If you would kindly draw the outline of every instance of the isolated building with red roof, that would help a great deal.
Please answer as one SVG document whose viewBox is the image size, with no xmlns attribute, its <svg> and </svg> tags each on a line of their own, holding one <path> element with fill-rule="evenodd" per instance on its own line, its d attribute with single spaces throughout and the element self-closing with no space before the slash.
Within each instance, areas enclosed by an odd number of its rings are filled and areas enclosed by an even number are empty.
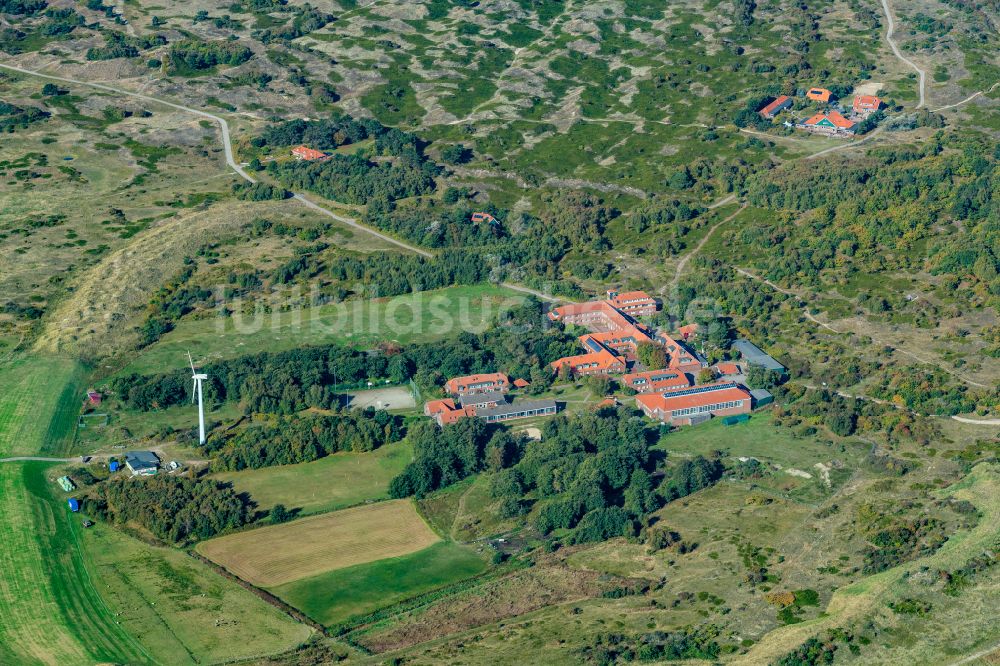
<svg viewBox="0 0 1000 666">
<path fill-rule="evenodd" d="M 791 98 L 785 95 L 781 95 L 758 111 L 765 119 L 772 119 L 783 110 L 790 108 L 793 103 Z"/>
<path fill-rule="evenodd" d="M 313 149 L 303 145 L 299 145 L 291 150 L 291 154 L 298 159 L 308 161 L 321 160 L 326 158 L 327 154 L 321 151 Z"/>
<path fill-rule="evenodd" d="M 879 110 L 883 103 L 881 99 L 875 96 L 865 95 L 859 95 L 854 98 L 852 107 L 855 115 L 865 118 Z"/>
<path fill-rule="evenodd" d="M 806 97 L 811 100 L 825 103 L 830 102 L 833 96 L 832 91 L 823 88 L 815 87 L 810 89 L 806 93 Z"/>
</svg>

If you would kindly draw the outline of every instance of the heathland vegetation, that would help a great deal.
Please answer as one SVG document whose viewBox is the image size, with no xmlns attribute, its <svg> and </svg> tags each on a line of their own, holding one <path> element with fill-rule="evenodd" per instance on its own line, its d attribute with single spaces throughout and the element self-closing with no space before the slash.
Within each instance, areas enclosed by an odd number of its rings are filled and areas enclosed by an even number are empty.
<svg viewBox="0 0 1000 666">
<path fill-rule="evenodd" d="M 2 70 L 0 93 L 0 458 L 35 455 L 73 461 L 0 461 L 0 637 L 0 663 L 330 663 L 335 661 L 613 663 L 692 660 L 770 664 L 957 661 L 995 646 L 997 443 L 991 422 L 1000 403 L 999 250 L 1000 154 L 996 149 L 996 7 L 949 1 L 891 7 L 903 61 L 884 42 L 888 22 L 878 4 L 818 2 L 588 3 L 516 0 L 503 5 L 447 0 L 298 5 L 278 0 L 240 0 L 225 7 L 0 0 L 0 60 L 62 77 L 59 81 Z M 664 305 L 646 324 L 673 334 L 681 322 L 700 324 L 693 344 L 711 363 L 735 359 L 731 340 L 747 336 L 786 365 L 787 374 L 747 370 L 746 384 L 771 390 L 775 401 L 743 423 L 662 428 L 636 411 L 633 394 L 613 379 L 553 376 L 549 363 L 579 350 L 579 330 L 549 323 L 542 301 L 504 285 L 587 301 L 609 289 L 646 289 Z M 442 397 L 448 377 L 497 370 L 528 381 L 514 396 L 556 399 L 561 415 L 502 424 L 467 419 L 441 428 L 411 405 Z M 831 91 L 847 114 L 855 93 L 880 96 L 884 108 L 865 122 L 865 141 L 805 135 L 782 125 L 828 108 L 805 95 L 816 85 Z M 147 449 L 164 463 L 157 477 L 129 478 L 108 468 L 124 451 Z M 186 351 L 204 374 L 209 440 L 198 446 Z M 154 99 L 223 117 L 252 185 L 227 170 L 216 121 Z M 636 355 L 647 368 L 666 365 L 664 350 L 645 344 Z M 780 93 L 793 104 L 772 121 L 757 110 Z M 327 153 L 325 160 L 293 159 L 299 144 Z M 333 212 L 308 209 L 292 190 Z"/>
</svg>

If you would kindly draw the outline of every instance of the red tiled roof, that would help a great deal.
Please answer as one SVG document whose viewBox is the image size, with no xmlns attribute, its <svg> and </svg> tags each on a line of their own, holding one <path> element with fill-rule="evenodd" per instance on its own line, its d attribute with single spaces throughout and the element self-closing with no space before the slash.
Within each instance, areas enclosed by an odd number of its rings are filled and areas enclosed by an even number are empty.
<svg viewBox="0 0 1000 666">
<path fill-rule="evenodd" d="M 720 389 L 684 395 L 658 394 L 641 394 L 636 397 L 637 402 L 651 411 L 660 411 L 666 413 L 676 410 L 725 402 L 751 399 L 749 392 L 738 386 L 727 384 L 719 384 Z M 705 385 L 701 388 L 709 387 L 714 385 Z"/>
<path fill-rule="evenodd" d="M 761 109 L 759 113 L 766 114 L 770 114 L 774 112 L 778 107 L 782 105 L 790 99 L 787 95 L 781 95 Z"/>
<path fill-rule="evenodd" d="M 840 128 L 851 128 L 855 123 L 849 120 L 836 111 L 831 111 L 826 117 L 835 125 Z"/>
<path fill-rule="evenodd" d="M 603 348 L 600 352 L 596 352 L 585 354 L 561 358 L 551 363 L 551 367 L 557 371 L 564 365 L 569 365 L 571 370 L 581 366 L 592 366 L 596 363 L 596 369 L 601 370 L 608 370 L 617 364 L 624 363 L 620 357 Z"/>
<path fill-rule="evenodd" d="M 499 383 L 504 384 L 509 383 L 508 377 L 503 373 L 483 373 L 449 379 L 446 383 L 445 388 L 448 393 L 458 393 L 462 387 L 466 387 L 474 384 L 489 383 Z"/>
<path fill-rule="evenodd" d="M 818 88 L 812 88 L 805 94 L 808 98 L 816 101 L 829 102 L 832 95 L 832 92 L 828 89 Z"/>
<path fill-rule="evenodd" d="M 524 388 L 530 386 L 530 382 L 522 378 L 518 378 L 513 381 L 513 385 L 518 388 Z"/>
<path fill-rule="evenodd" d="M 698 332 L 699 326 L 697 323 L 691 323 L 686 325 L 682 326 L 678 329 L 678 333 L 685 339 L 690 338 Z"/>
<path fill-rule="evenodd" d="M 804 125 L 818 125 L 821 121 L 826 120 L 836 127 L 843 129 L 848 129 L 854 126 L 854 122 L 849 120 L 836 111 L 832 111 L 828 114 L 820 113 L 816 114 L 805 121 Z"/>
<path fill-rule="evenodd" d="M 326 157 L 326 154 L 320 151 L 301 145 L 292 149 L 291 153 L 295 156 L 305 160 L 317 160 Z"/>
<path fill-rule="evenodd" d="M 425 404 L 424 412 L 428 415 L 434 415 L 436 414 L 455 410 L 456 406 L 453 400 L 449 398 L 430 401 Z"/>
<path fill-rule="evenodd" d="M 637 390 L 650 391 L 673 387 L 686 388 L 691 384 L 684 373 L 667 370 L 654 370 L 623 375 L 622 380 L 624 383 Z M 637 380 L 647 380 L 638 384 Z"/>
<path fill-rule="evenodd" d="M 475 416 L 475 408 L 471 407 L 465 407 L 467 408 L 443 412 L 439 413 L 436 417 L 440 425 L 446 425 L 454 423 L 464 418 L 468 417 Z"/>
<path fill-rule="evenodd" d="M 876 96 L 864 95 L 859 95 L 854 98 L 853 107 L 855 111 L 878 110 L 882 103 L 882 100 Z"/>
<path fill-rule="evenodd" d="M 717 363 L 716 368 L 720 374 L 725 375 L 739 374 L 741 368 L 735 363 L 727 362 Z"/>
</svg>

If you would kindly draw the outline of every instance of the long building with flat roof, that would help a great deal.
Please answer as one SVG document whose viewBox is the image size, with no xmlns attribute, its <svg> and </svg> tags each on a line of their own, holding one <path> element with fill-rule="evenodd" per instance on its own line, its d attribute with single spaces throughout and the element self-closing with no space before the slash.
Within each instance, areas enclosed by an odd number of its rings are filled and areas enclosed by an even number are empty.
<svg viewBox="0 0 1000 666">
<path fill-rule="evenodd" d="M 739 351 L 742 359 L 749 364 L 780 372 L 786 372 L 786 368 L 774 358 L 762 350 L 749 340 L 745 339 L 738 339 L 732 343 L 732 347 Z"/>
<path fill-rule="evenodd" d="M 649 417 L 673 425 L 690 425 L 712 416 L 724 416 L 748 413 L 752 410 L 752 396 L 746 389 L 733 382 L 723 382 L 684 389 L 651 394 L 641 394 L 636 397 L 637 406 Z"/>
</svg>

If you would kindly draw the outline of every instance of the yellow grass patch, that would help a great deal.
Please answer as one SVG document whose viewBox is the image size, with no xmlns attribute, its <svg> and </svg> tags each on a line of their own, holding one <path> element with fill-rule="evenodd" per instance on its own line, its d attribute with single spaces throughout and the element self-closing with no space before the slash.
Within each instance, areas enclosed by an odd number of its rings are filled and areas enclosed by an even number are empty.
<svg viewBox="0 0 1000 666">
<path fill-rule="evenodd" d="M 418 515 L 412 503 L 407 500 L 397 500 L 333 512 L 299 520 L 286 524 L 267 527 L 213 539 L 199 545 L 197 549 L 201 554 L 223 566 L 232 573 L 253 584 L 264 587 L 272 587 L 337 569 L 391 557 L 397 557 L 421 550 L 438 541 L 438 537 Z"/>
</svg>

